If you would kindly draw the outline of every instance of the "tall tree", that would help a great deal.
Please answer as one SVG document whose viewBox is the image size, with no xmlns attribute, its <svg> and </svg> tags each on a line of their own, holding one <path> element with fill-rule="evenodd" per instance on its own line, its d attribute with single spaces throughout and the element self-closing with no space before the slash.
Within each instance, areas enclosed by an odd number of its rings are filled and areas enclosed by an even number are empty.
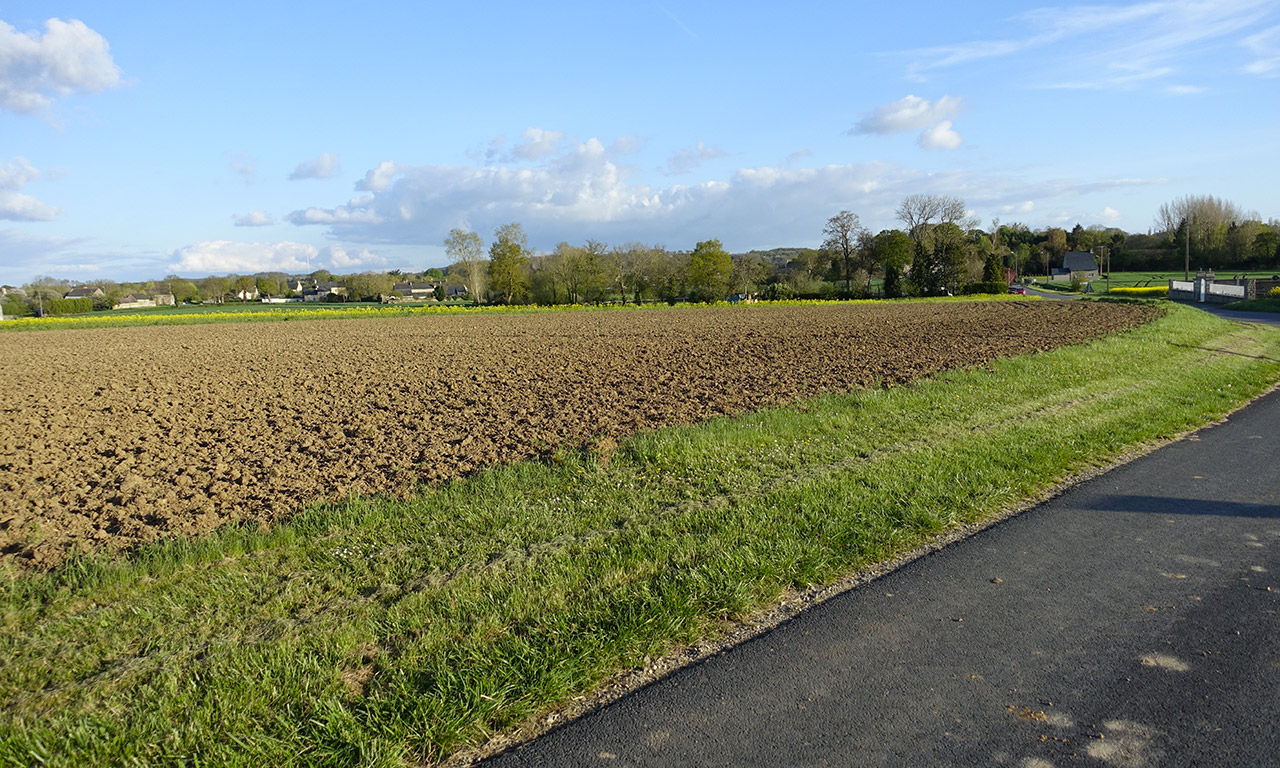
<svg viewBox="0 0 1280 768">
<path fill-rule="evenodd" d="M 489 251 L 488 279 L 491 287 L 504 303 L 508 304 L 526 299 L 528 295 L 529 285 L 528 267 L 531 253 L 527 245 L 527 237 L 520 224 L 515 222 L 498 227 L 495 231 L 494 240 Z"/>
<path fill-rule="evenodd" d="M 246 296 L 251 294 L 257 289 L 256 280 L 251 276 L 238 276 L 232 282 L 232 288 L 242 299 Z"/>
<path fill-rule="evenodd" d="M 976 218 L 968 215 L 963 198 L 945 195 L 927 194 L 913 194 L 905 197 L 895 211 L 895 216 L 907 226 L 906 234 L 915 242 L 925 241 L 935 223 L 953 223 L 966 230 L 977 224 Z"/>
<path fill-rule="evenodd" d="M 231 288 L 230 280 L 226 277 L 210 276 L 199 281 L 200 295 L 202 301 L 210 302 L 223 303 L 226 295 L 230 292 Z"/>
<path fill-rule="evenodd" d="M 604 258 L 607 248 L 604 243 L 589 239 L 584 247 L 572 246 L 565 242 L 558 244 L 553 254 L 552 264 L 561 284 L 567 289 L 570 303 L 581 303 L 585 301 L 598 301 L 602 296 L 605 286 L 605 271 Z"/>
<path fill-rule="evenodd" d="M 483 241 L 476 232 L 455 228 L 449 232 L 444 242 L 446 252 L 452 263 L 458 267 L 461 274 L 461 280 L 473 302 L 482 303 L 485 297 L 485 283 L 487 275 L 487 266 L 485 262 Z"/>
<path fill-rule="evenodd" d="M 378 301 L 382 295 L 390 294 L 394 285 L 394 278 L 387 273 L 373 272 L 364 272 L 344 276 L 343 282 L 347 289 L 350 299 L 358 301 Z"/>
<path fill-rule="evenodd" d="M 1068 241 L 1066 231 L 1060 228 L 1048 228 L 1045 233 L 1046 237 L 1044 245 L 1044 248 L 1048 253 L 1052 263 L 1061 263 L 1064 255 L 1068 249 Z"/>
<path fill-rule="evenodd" d="M 689 295 L 692 300 L 710 302 L 724 300 L 733 266 L 731 257 L 717 238 L 697 243 L 690 257 L 687 271 L 688 277 Z"/>
<path fill-rule="evenodd" d="M 847 210 L 844 210 L 827 220 L 823 233 L 825 237 L 823 247 L 833 262 L 841 265 L 847 293 L 852 293 L 852 277 L 858 252 L 858 242 L 862 229 L 857 215 Z"/>
</svg>

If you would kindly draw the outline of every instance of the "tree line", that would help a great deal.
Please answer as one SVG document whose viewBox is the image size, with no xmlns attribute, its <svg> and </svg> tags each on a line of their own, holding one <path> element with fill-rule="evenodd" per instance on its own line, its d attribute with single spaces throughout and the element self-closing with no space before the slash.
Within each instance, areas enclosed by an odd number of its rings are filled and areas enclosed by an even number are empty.
<svg viewBox="0 0 1280 768">
<path fill-rule="evenodd" d="M 394 282 L 408 280 L 438 281 L 474 302 L 558 304 L 663 301 L 719 301 L 733 294 L 757 293 L 765 299 L 922 295 L 998 290 L 1006 275 L 1047 276 L 1068 251 L 1093 251 L 1113 271 L 1166 271 L 1182 269 L 1185 263 L 1222 270 L 1280 270 L 1280 221 L 1262 218 L 1218 197 L 1188 195 L 1160 206 L 1152 229 L 1143 235 L 1100 226 L 1032 229 L 1018 222 L 982 226 L 958 196 L 917 194 L 905 197 L 894 212 L 901 227 L 873 233 L 848 209 L 827 219 L 820 248 L 784 248 L 730 255 L 717 238 L 698 242 L 688 251 L 635 242 L 611 246 L 593 239 L 577 245 L 561 241 L 549 253 L 532 250 L 522 226 L 514 222 L 497 227 L 488 246 L 477 232 L 454 228 L 443 242 L 450 266 L 416 273 L 364 272 L 339 276 L 322 269 L 303 277 L 313 283 L 340 282 L 348 300 L 374 300 L 393 294 Z M 94 309 L 107 309 L 125 294 L 161 291 L 172 293 L 178 302 L 219 302 L 246 292 L 287 297 L 295 295 L 299 277 L 274 271 L 250 275 L 211 276 L 192 280 L 172 274 L 163 280 L 133 283 L 98 280 L 86 284 L 102 288 L 104 296 L 92 298 Z M 37 304 L 60 298 L 77 283 L 40 276 L 3 300 L 6 315 L 29 314 Z"/>
</svg>

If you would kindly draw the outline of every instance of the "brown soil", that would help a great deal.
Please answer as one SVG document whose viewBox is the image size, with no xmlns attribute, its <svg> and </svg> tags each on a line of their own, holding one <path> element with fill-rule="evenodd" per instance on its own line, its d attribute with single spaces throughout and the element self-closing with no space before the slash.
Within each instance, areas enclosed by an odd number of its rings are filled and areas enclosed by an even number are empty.
<svg viewBox="0 0 1280 768">
<path fill-rule="evenodd" d="M 421 482 L 459 476 L 480 467 L 545 454 L 559 446 L 611 441 L 641 429 L 685 423 L 825 393 L 912 379 L 1005 356 L 1064 345 L 1146 322 L 1157 312 L 1147 307 L 1066 302 L 1003 302 L 454 316 L 0 333 L 0 561 L 37 569 L 56 565 L 72 553 L 116 550 L 166 537 L 199 534 L 231 521 L 271 522 L 308 503 L 358 493 L 405 493 Z"/>
</svg>

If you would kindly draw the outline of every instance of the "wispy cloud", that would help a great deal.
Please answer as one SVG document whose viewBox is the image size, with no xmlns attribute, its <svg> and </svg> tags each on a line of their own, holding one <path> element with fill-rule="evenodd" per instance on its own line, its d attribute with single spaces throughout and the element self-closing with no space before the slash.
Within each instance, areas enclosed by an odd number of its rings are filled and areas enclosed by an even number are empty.
<svg viewBox="0 0 1280 768">
<path fill-rule="evenodd" d="M 1280 77 L 1280 24 L 1245 38 L 1243 42 L 1244 47 L 1252 53 L 1255 59 L 1243 68 L 1245 72 L 1263 77 L 1273 78 Z"/>
<path fill-rule="evenodd" d="M 230 154 L 228 165 L 229 169 L 243 177 L 246 183 L 252 182 L 256 173 L 255 160 L 248 153 L 238 152 Z"/>
<path fill-rule="evenodd" d="M 1017 55 L 1033 87 L 1076 89 L 1127 89 L 1175 75 L 1186 77 L 1186 61 L 1210 48 L 1229 46 L 1242 42 L 1236 37 L 1277 12 L 1275 0 L 1161 0 L 1118 6 L 1090 5 L 1070 7 L 1042 7 L 1009 19 L 1010 25 L 1024 33 L 1005 39 L 986 39 L 907 51 L 907 78 L 925 81 L 933 72 L 982 61 Z M 1263 38 L 1255 48 L 1260 58 L 1247 71 L 1261 75 L 1268 71 L 1267 58 L 1276 48 Z"/>
<path fill-rule="evenodd" d="M 688 35 L 692 38 L 697 39 L 699 38 L 694 32 L 669 10 L 663 6 L 659 5 L 658 7 L 667 17 L 684 31 Z"/>
<path fill-rule="evenodd" d="M 288 180 L 319 179 L 324 179 L 333 177 L 340 173 L 341 169 L 338 157 L 335 153 L 327 152 L 311 160 L 300 163 L 290 175 Z"/>
<path fill-rule="evenodd" d="M 727 156 L 727 152 L 719 148 L 706 145 L 704 142 L 698 142 L 695 146 L 681 150 L 668 158 L 664 174 L 669 175 L 682 175 L 688 173 L 706 161 Z"/>
</svg>

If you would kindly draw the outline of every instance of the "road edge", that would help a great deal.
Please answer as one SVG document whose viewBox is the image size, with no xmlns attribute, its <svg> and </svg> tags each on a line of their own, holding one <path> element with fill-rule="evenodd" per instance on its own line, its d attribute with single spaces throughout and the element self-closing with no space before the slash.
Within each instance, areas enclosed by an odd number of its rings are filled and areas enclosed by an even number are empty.
<svg viewBox="0 0 1280 768">
<path fill-rule="evenodd" d="M 1062 495 L 1076 486 L 1131 463 L 1169 445 L 1180 442 L 1227 422 L 1232 416 L 1280 389 L 1280 381 L 1216 419 L 1167 438 L 1140 443 L 1103 464 L 1076 472 L 1029 498 L 1001 509 L 979 521 L 959 525 L 942 532 L 924 543 L 887 560 L 851 573 L 828 585 L 787 593 L 777 602 L 727 626 L 727 631 L 715 639 L 693 644 L 651 661 L 643 667 L 616 673 L 589 692 L 494 736 L 480 746 L 463 750 L 436 764 L 444 768 L 460 768 L 473 765 L 524 745 L 606 707 L 623 698 L 684 669 L 750 641 L 787 623 L 803 612 L 883 577 L 913 562 L 991 528 Z"/>
</svg>

